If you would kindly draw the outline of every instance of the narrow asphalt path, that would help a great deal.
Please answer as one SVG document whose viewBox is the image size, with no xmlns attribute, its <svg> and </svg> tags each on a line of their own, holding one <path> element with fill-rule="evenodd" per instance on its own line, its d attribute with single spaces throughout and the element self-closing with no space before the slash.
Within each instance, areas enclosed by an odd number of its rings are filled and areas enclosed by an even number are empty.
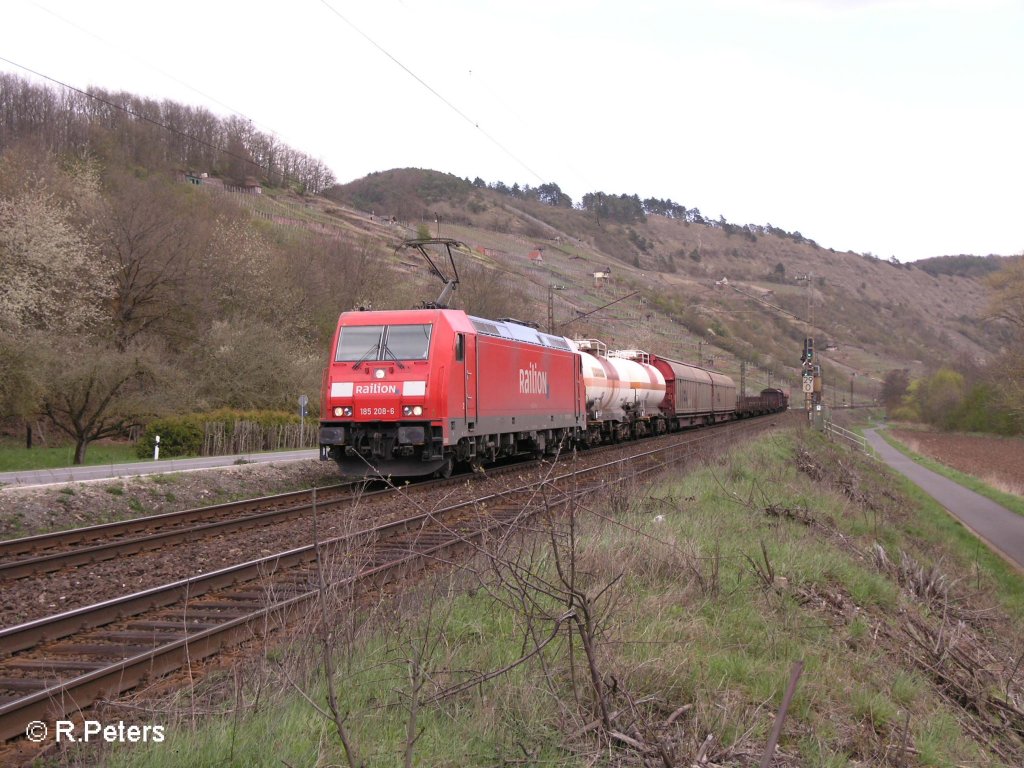
<svg viewBox="0 0 1024 768">
<path fill-rule="evenodd" d="M 40 470 L 26 470 L 0 473 L 0 486 L 7 485 L 25 487 L 152 474 L 159 474 L 230 466 L 243 463 L 285 462 L 308 459 L 316 459 L 319 455 L 318 449 L 305 450 L 185 459 L 168 459 L 157 461 L 146 461 L 116 464 L 81 466 Z"/>
<path fill-rule="evenodd" d="M 865 437 L 886 463 L 915 483 L 988 544 L 1020 569 L 1024 570 L 1024 516 L 1018 515 L 993 501 L 974 492 L 943 476 L 922 467 L 890 445 L 876 433 L 874 429 L 865 430 Z"/>
</svg>

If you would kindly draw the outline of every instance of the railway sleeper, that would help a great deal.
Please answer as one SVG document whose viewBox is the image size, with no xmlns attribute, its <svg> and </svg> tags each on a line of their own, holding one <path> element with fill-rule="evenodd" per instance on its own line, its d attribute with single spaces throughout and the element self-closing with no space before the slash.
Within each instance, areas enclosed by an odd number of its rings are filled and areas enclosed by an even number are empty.
<svg viewBox="0 0 1024 768">
<path fill-rule="evenodd" d="M 49 671 L 71 671 L 99 669 L 108 665 L 103 662 L 76 660 L 36 659 L 21 660 L 11 659 L 3 662 L 1 669 L 5 670 L 28 671 L 40 670 Z"/>
<path fill-rule="evenodd" d="M 45 652 L 49 654 L 64 655 L 87 655 L 102 658 L 126 658 L 152 651 L 152 645 L 107 644 L 97 643 L 63 643 L 46 648 Z"/>
<path fill-rule="evenodd" d="M 178 631 L 164 630 L 142 631 L 131 631 L 127 630 L 123 631 L 107 632 L 96 636 L 95 639 L 101 640 L 118 641 L 153 641 L 162 643 L 184 638 L 189 636 L 189 632 L 183 631 Z"/>
<path fill-rule="evenodd" d="M 44 689 L 60 683 L 61 679 L 55 678 L 44 679 L 35 677 L 33 678 L 0 678 L 0 688 L 17 692 L 32 692 Z"/>
</svg>

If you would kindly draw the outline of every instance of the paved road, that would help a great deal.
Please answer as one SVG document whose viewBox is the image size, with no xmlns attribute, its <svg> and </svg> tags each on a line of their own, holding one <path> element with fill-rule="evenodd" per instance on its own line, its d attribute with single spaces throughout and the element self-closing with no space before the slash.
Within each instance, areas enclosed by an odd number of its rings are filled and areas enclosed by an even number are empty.
<svg viewBox="0 0 1024 768">
<path fill-rule="evenodd" d="M 921 488 L 991 546 L 1019 568 L 1024 569 L 1024 516 L 1018 515 L 993 501 L 974 492 L 945 477 L 919 465 L 884 441 L 873 429 L 865 430 L 865 436 L 886 463 L 901 473 Z"/>
<path fill-rule="evenodd" d="M 0 485 L 25 487 L 151 474 L 168 473 L 231 466 L 237 463 L 264 462 L 284 462 L 318 458 L 318 449 L 306 450 L 185 459 L 169 459 L 118 464 L 86 466 L 43 470 L 30 470 L 0 473 Z"/>
</svg>

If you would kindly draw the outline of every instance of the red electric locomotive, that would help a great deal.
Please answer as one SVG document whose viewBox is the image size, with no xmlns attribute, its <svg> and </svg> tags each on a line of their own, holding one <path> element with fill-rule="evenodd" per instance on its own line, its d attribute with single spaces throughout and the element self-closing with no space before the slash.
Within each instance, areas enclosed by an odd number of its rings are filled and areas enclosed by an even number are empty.
<svg viewBox="0 0 1024 768">
<path fill-rule="evenodd" d="M 346 475 L 419 476 L 435 473 L 448 476 L 458 461 L 476 465 L 515 454 L 552 452 L 566 439 L 575 440 L 586 423 L 585 390 L 578 356 L 566 338 L 541 333 L 515 321 L 493 321 L 472 317 L 459 310 L 423 309 L 416 310 L 347 312 L 341 315 L 323 382 L 319 438 L 321 459 L 336 461 Z"/>
</svg>

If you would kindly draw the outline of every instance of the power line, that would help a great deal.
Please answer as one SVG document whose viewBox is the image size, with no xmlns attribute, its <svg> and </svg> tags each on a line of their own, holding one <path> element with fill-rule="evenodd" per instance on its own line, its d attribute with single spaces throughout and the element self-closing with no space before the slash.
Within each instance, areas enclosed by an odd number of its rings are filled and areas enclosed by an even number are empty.
<svg viewBox="0 0 1024 768">
<path fill-rule="evenodd" d="M 388 58 L 455 113 L 477 130 L 488 140 L 542 183 L 546 183 L 546 179 L 536 172 L 521 159 L 480 126 L 478 122 L 472 119 L 388 51 L 331 5 L 327 0 L 320 0 L 324 6 Z"/>
<path fill-rule="evenodd" d="M 38 3 L 32 3 L 39 9 L 51 15 L 62 22 L 97 40 L 106 46 L 119 49 L 130 54 L 158 73 L 183 86 L 202 97 L 219 105 L 232 113 L 236 114 L 257 125 L 261 125 L 240 111 L 223 102 L 215 97 L 200 90 L 188 83 L 156 66 L 151 62 L 127 51 L 123 47 L 109 41 L 73 21 Z M 268 126 L 263 125 L 262 127 L 272 133 L 279 134 Z"/>
<path fill-rule="evenodd" d="M 634 291 L 630 293 L 592 310 L 562 323 L 556 326 L 556 329 L 561 328 L 583 318 L 594 314 L 604 309 L 634 296 L 640 293 L 639 291 Z"/>
</svg>

